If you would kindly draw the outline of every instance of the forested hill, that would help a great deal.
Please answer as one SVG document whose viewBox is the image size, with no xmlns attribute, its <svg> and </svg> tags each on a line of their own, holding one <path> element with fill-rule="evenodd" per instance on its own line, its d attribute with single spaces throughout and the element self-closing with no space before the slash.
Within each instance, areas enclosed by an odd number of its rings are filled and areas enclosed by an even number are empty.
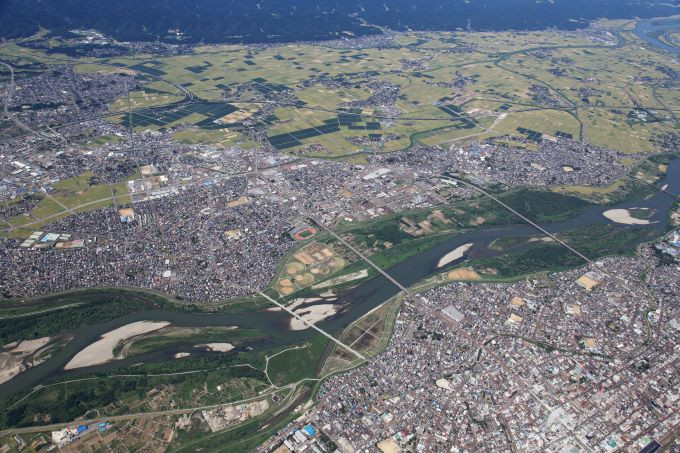
<svg viewBox="0 0 680 453">
<path fill-rule="evenodd" d="M 177 34 L 168 30 L 180 29 L 183 42 L 229 43 L 278 42 L 333 39 L 343 36 L 375 34 L 381 32 L 373 24 L 397 30 L 450 30 L 471 28 L 475 30 L 538 30 L 552 27 L 571 29 L 585 26 L 588 20 L 599 18 L 627 18 L 665 16 L 680 13 L 680 0 L 657 2 L 639 0 L 311 0 L 0 0 L 0 37 L 11 38 L 31 35 L 41 27 L 61 32 L 76 28 L 94 28 L 121 41 L 153 41 L 178 42 Z"/>
</svg>

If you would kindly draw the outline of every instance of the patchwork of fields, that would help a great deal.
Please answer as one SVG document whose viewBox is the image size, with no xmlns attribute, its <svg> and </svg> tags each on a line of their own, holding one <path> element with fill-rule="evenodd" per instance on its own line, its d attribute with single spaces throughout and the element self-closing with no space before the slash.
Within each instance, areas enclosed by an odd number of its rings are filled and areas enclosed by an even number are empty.
<svg viewBox="0 0 680 453">
<path fill-rule="evenodd" d="M 372 152 L 393 152 L 417 144 L 448 147 L 453 143 L 510 136 L 531 143 L 547 137 L 571 137 L 632 153 L 656 150 L 666 134 L 678 127 L 674 111 L 680 103 L 671 57 L 645 47 L 631 31 L 634 24 L 611 21 L 602 24 L 610 30 L 591 34 L 566 32 L 442 33 L 407 33 L 395 35 L 386 48 L 342 48 L 302 43 L 264 47 L 211 46 L 198 47 L 193 54 L 150 58 L 61 58 L 76 63 L 80 72 L 106 71 L 137 74 L 138 88 L 109 106 L 108 121 L 141 131 L 172 131 L 181 143 L 253 146 L 253 139 L 287 153 L 321 157 L 339 157 Z M 37 51 L 12 44 L 0 50 L 3 57 L 16 62 L 50 63 L 49 59 Z"/>
</svg>

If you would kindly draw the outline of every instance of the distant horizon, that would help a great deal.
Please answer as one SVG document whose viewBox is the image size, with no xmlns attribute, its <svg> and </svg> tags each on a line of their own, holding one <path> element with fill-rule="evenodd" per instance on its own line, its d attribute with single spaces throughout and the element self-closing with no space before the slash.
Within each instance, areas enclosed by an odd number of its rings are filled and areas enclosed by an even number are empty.
<svg viewBox="0 0 680 453">
<path fill-rule="evenodd" d="M 302 41 L 319 41 L 381 34 L 381 26 L 396 31 L 453 31 L 470 28 L 476 31 L 533 31 L 553 28 L 572 30 L 587 27 L 590 21 L 601 18 L 622 19 L 665 17 L 680 14 L 680 1 L 671 0 L 673 4 L 640 3 L 629 0 L 556 0 L 551 3 L 539 3 L 532 0 L 490 0 L 486 2 L 457 0 L 402 0 L 368 1 L 350 0 L 339 3 L 334 0 L 282 0 L 274 4 L 256 4 L 250 1 L 197 0 L 188 5 L 180 0 L 152 0 L 145 2 L 122 0 L 114 3 L 97 0 L 4 0 L 0 5 L 0 37 L 6 39 L 25 38 L 44 28 L 62 36 L 72 29 L 95 29 L 119 41 L 157 41 L 176 44 L 271 43 Z"/>
<path fill-rule="evenodd" d="M 0 451 L 313 452 L 633 452 L 680 451 L 680 303 L 680 0 L 460 0 L 0 0 Z"/>
</svg>

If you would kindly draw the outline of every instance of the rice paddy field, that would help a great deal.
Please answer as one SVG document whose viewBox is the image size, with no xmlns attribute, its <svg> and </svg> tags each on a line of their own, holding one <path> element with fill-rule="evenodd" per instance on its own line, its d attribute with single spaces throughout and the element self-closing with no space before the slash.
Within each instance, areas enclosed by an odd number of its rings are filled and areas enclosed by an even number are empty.
<svg viewBox="0 0 680 453">
<path fill-rule="evenodd" d="M 125 73 L 134 75 L 134 90 L 110 103 L 101 118 L 119 126 L 116 131 L 79 144 L 86 148 L 124 142 L 123 126 L 137 134 L 162 131 L 181 144 L 250 149 L 269 145 L 282 154 L 342 159 L 357 163 L 371 153 L 390 153 L 418 145 L 447 148 L 464 142 L 487 140 L 535 150 L 540 140 L 566 136 L 631 153 L 631 166 L 640 153 L 659 151 L 664 134 L 679 130 L 675 113 L 680 107 L 677 66 L 672 57 L 649 48 L 635 38 L 626 23 L 604 21 L 599 25 L 611 29 L 592 38 L 580 32 L 482 33 L 398 33 L 386 48 L 342 48 L 312 43 L 252 47 L 242 46 L 199 46 L 192 54 L 163 57 L 143 55 L 132 58 L 80 58 L 48 56 L 13 43 L 0 48 L 0 58 L 19 66 L 73 64 L 80 73 Z M 400 228 L 403 212 L 357 225 L 341 227 L 354 243 L 371 251 L 372 260 L 384 270 L 457 232 L 446 226 L 453 217 L 463 229 L 514 222 L 514 214 L 489 208 L 494 203 L 486 197 L 447 207 L 430 237 L 416 238 Z M 306 298 L 315 289 L 352 286 L 376 273 L 338 242 L 322 231 L 312 239 L 306 237 L 281 260 L 270 288 L 281 301 Z M 133 202 L 126 181 L 141 177 L 141 169 L 115 183 L 102 183 L 90 172 L 52 183 L 52 191 L 38 195 L 29 213 L 8 219 L 13 237 L 25 239 L 56 220 L 81 212 Z M 269 364 L 268 383 L 281 386 L 355 366 L 355 358 L 342 349 L 327 346 L 326 338 L 321 337 L 279 352 Z M 380 353 L 388 344 L 402 300 L 398 296 L 347 326 L 339 338 L 368 357 Z M 556 187 L 540 199 L 562 200 L 563 204 L 543 202 L 532 215 L 542 215 L 539 221 L 551 222 L 588 203 L 568 204 L 566 195 L 575 195 L 596 203 L 623 200 L 630 193 L 651 190 L 638 181 L 622 179 L 606 187 Z M 423 285 L 514 278 L 523 270 L 535 271 L 523 256 L 452 269 L 427 281 Z M 653 184 L 662 170 L 657 164 L 640 167 L 635 176 Z M 252 392 L 261 384 L 253 375 L 234 376 L 232 381 Z M 511 204 L 529 199 L 530 193 L 517 191 L 501 196 Z M 417 224 L 434 213 L 424 209 L 407 213 Z M 540 244 L 545 262 L 551 264 L 552 244 Z M 169 372 L 178 371 L 184 362 L 167 361 Z M 13 130 L 16 125 L 0 121 L 0 132 Z M 677 41 L 677 33 L 666 37 Z"/>
<path fill-rule="evenodd" d="M 535 141 L 547 136 L 571 137 L 630 153 L 654 152 L 663 136 L 679 127 L 673 111 L 680 108 L 678 81 L 668 75 L 674 66 L 671 56 L 650 48 L 631 33 L 632 24 L 620 21 L 604 21 L 599 24 L 609 30 L 593 38 L 579 32 L 508 32 L 496 33 L 434 32 L 397 34 L 386 48 L 343 48 L 301 43 L 255 47 L 226 45 L 197 47 L 192 54 L 165 57 L 105 58 L 77 58 L 58 56 L 58 63 L 73 62 L 78 72 L 120 72 L 137 75 L 137 89 L 110 104 L 107 120 L 138 131 L 169 131 L 180 143 L 252 148 L 262 140 L 283 153 L 351 159 L 364 152 L 393 152 L 418 144 L 444 147 L 471 140 L 493 139 Z M 0 57 L 16 64 L 57 64 L 53 57 L 12 43 L 0 49 Z M 669 33 L 666 40 L 677 40 L 677 33 Z M 256 141 L 253 131 L 264 131 Z"/>
</svg>

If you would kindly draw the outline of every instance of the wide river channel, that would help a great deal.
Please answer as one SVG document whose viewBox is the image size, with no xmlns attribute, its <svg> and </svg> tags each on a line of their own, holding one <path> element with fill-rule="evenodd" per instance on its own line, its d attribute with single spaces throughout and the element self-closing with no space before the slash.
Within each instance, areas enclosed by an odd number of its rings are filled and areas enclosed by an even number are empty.
<svg viewBox="0 0 680 453">
<path fill-rule="evenodd" d="M 44 363 L 29 369 L 8 382 L 0 385 L 0 393 L 7 395 L 31 388 L 55 377 L 66 379 L 87 372 L 101 371 L 127 365 L 171 358 L 178 352 L 187 352 L 187 349 L 169 349 L 131 357 L 102 365 L 68 371 L 63 370 L 64 365 L 83 348 L 99 339 L 102 334 L 129 323 L 143 320 L 168 321 L 175 325 L 188 327 L 233 326 L 257 329 L 267 336 L 265 340 L 242 344 L 239 348 L 251 347 L 255 349 L 276 345 L 281 346 L 302 341 L 318 334 L 314 330 L 292 331 L 289 327 L 290 316 L 283 312 L 264 311 L 251 313 L 184 313 L 168 311 L 146 311 L 120 317 L 110 322 L 83 327 L 72 332 L 74 339 Z M 403 285 L 408 287 L 442 270 L 437 267 L 440 259 L 449 252 L 465 244 L 472 243 L 473 247 L 466 257 L 459 259 L 492 257 L 502 253 L 489 248 L 492 242 L 500 237 L 540 235 L 536 228 L 524 223 L 485 229 L 463 233 L 430 248 L 387 270 L 389 274 Z M 323 329 L 331 333 L 339 331 L 361 316 L 399 293 L 399 289 L 380 274 L 350 290 L 342 296 L 343 309 L 339 315 L 318 324 Z M 628 202 L 606 207 L 596 206 L 566 221 L 542 225 L 549 232 L 556 233 L 595 223 L 613 223 L 602 215 L 609 209 L 648 208 L 654 210 L 650 225 L 634 226 L 614 224 L 622 228 L 649 228 L 661 233 L 667 226 L 667 219 L 674 200 L 668 193 L 656 192 L 654 196 L 642 201 Z M 676 195 L 680 194 L 680 159 L 675 159 L 669 166 L 667 174 L 663 181 L 657 183 L 659 187 L 666 186 L 666 191 Z M 211 353 L 194 350 L 191 355 Z"/>
<path fill-rule="evenodd" d="M 673 18 L 671 19 L 656 19 L 642 20 L 637 22 L 634 34 L 640 39 L 656 47 L 675 54 L 680 54 L 680 48 L 668 44 L 662 41 L 657 37 L 653 36 L 659 32 L 664 32 L 669 29 L 680 29 L 680 18 Z"/>
</svg>

